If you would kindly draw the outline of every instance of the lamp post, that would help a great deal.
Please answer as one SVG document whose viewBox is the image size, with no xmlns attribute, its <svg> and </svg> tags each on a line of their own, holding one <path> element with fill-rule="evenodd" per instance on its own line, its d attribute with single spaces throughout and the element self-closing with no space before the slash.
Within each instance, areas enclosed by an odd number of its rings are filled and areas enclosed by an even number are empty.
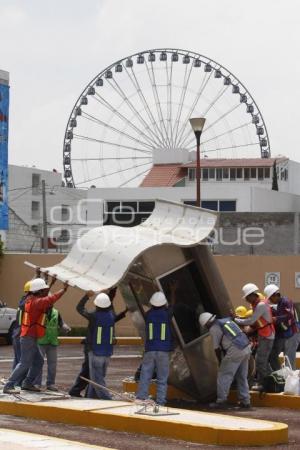
<svg viewBox="0 0 300 450">
<path fill-rule="evenodd" d="M 43 249 L 44 253 L 48 253 L 48 241 L 47 222 L 46 203 L 46 195 L 45 180 L 42 180 L 42 204 L 43 224 Z"/>
<path fill-rule="evenodd" d="M 197 150 L 196 155 L 197 155 L 196 162 L 196 206 L 200 207 L 201 205 L 200 194 L 200 139 L 202 132 L 206 119 L 204 118 L 191 118 L 189 120 L 196 137 L 197 146 Z"/>
</svg>

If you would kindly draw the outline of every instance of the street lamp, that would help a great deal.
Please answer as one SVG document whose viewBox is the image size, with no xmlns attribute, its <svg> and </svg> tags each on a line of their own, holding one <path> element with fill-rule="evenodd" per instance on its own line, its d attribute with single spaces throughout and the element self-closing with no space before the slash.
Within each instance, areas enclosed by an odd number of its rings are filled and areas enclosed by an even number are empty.
<svg viewBox="0 0 300 450">
<path fill-rule="evenodd" d="M 204 118 L 191 118 L 189 120 L 196 137 L 197 147 L 196 171 L 196 206 L 200 207 L 201 206 L 200 195 L 200 139 L 202 132 L 206 119 Z"/>
</svg>

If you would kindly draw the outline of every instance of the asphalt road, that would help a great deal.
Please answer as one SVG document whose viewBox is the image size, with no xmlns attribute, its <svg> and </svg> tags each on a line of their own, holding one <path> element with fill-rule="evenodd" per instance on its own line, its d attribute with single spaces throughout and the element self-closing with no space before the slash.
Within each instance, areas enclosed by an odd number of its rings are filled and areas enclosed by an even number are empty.
<svg viewBox="0 0 300 450">
<path fill-rule="evenodd" d="M 129 433 L 123 433 L 100 429 L 59 424 L 47 423 L 47 422 L 2 415 L 0 419 L 0 427 L 33 432 L 98 445 L 124 450 L 134 450 L 138 449 L 151 450 L 208 449 L 225 449 L 220 446 L 195 444 L 187 442 Z M 299 411 L 287 410 L 276 408 L 256 408 L 250 411 L 236 412 L 229 411 L 231 415 L 284 422 L 289 425 L 289 444 L 271 447 L 278 450 L 300 450 L 300 416 Z M 133 375 L 140 362 L 141 349 L 137 347 L 124 347 L 115 348 L 115 357 L 111 360 L 107 376 L 107 386 L 112 389 L 122 393 L 122 381 L 125 377 Z M 57 386 L 63 390 L 68 390 L 76 376 L 82 363 L 82 346 L 76 345 L 67 345 L 59 347 L 59 356 L 57 376 Z M 0 378 L 9 376 L 12 361 L 12 348 L 8 346 L 0 346 Z M 201 410 L 206 409 L 201 405 L 176 404 L 178 406 Z M 249 449 L 257 449 L 257 447 L 230 447 L 234 450 L 238 448 Z"/>
</svg>

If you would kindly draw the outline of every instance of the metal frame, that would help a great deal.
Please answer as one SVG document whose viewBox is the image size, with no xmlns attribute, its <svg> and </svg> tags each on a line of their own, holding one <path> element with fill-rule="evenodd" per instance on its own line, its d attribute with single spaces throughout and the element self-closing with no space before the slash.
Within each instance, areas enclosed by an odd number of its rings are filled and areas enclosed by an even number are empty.
<svg viewBox="0 0 300 450">
<path fill-rule="evenodd" d="M 225 67 L 212 59 L 200 54 L 182 49 L 169 48 L 151 49 L 135 53 L 113 63 L 97 74 L 85 87 L 80 94 L 70 114 L 65 131 L 63 147 L 63 156 L 64 178 L 68 187 L 75 187 L 75 182 L 72 170 L 72 140 L 74 136 L 74 121 L 79 116 L 75 113 L 82 104 L 82 98 L 90 96 L 91 88 L 97 89 L 97 79 L 102 79 L 112 87 L 139 119 L 140 124 L 144 129 L 137 128 L 130 120 L 115 109 L 96 91 L 93 97 L 101 104 L 109 109 L 130 127 L 139 132 L 139 140 L 129 134 L 118 130 L 134 143 L 128 148 L 139 152 L 145 156 L 132 157 L 128 159 L 140 159 L 148 160 L 150 161 L 132 166 L 140 171 L 120 186 L 125 185 L 148 172 L 149 166 L 152 162 L 152 151 L 155 146 L 171 148 L 173 143 L 179 143 L 186 148 L 193 149 L 193 137 L 189 139 L 190 135 L 186 128 L 186 123 L 191 116 L 203 92 L 213 75 L 218 73 L 217 79 L 230 80 L 230 85 L 223 85 L 208 108 L 203 112 L 207 114 L 212 107 L 223 95 L 229 86 L 238 86 L 240 94 L 231 94 L 236 95 L 247 96 L 247 102 L 242 101 L 218 118 L 215 122 L 208 124 L 205 131 L 212 127 L 219 121 L 225 119 L 230 114 L 241 104 L 253 106 L 253 111 L 245 113 L 251 115 L 253 121 L 255 116 L 259 118 L 259 123 L 246 123 L 227 131 L 227 134 L 233 133 L 236 129 L 251 125 L 263 129 L 263 134 L 258 136 L 259 141 L 248 145 L 259 145 L 262 159 L 270 157 L 270 141 L 264 120 L 258 106 L 242 82 Z M 168 99 L 167 124 L 162 113 L 153 67 L 156 62 L 148 61 L 147 55 L 161 53 L 166 53 L 171 64 L 166 64 L 168 83 L 167 97 Z M 184 83 L 182 87 L 180 105 L 177 111 L 174 129 L 171 124 L 172 114 L 171 106 L 172 100 L 173 65 L 181 62 L 173 62 L 172 57 L 173 53 L 181 57 L 188 56 L 190 61 L 185 68 Z M 146 69 L 152 88 L 160 124 L 156 122 L 144 96 L 132 66 L 126 67 L 126 61 L 131 60 L 133 65 L 138 64 L 135 59 L 139 56 L 143 56 Z M 197 93 L 194 101 L 185 117 L 183 124 L 179 125 L 182 114 L 182 108 L 187 89 L 190 76 L 194 67 L 195 60 L 200 61 L 200 65 L 195 70 L 204 70 L 206 73 Z M 117 66 L 121 66 L 126 72 L 144 107 L 150 123 L 147 124 L 131 100 L 126 95 L 117 81 L 117 74 L 113 69 Z M 100 174 L 97 178 L 88 179 L 78 185 L 130 170 L 129 168 L 105 174 Z M 118 144 L 88 137 L 88 136 L 75 136 L 79 139 L 83 139 L 109 145 L 118 145 Z M 88 114 L 82 109 L 85 118 L 113 129 L 110 125 Z M 229 147 L 217 148 L 223 150 L 242 147 L 244 144 L 236 145 Z M 206 141 L 202 140 L 202 145 L 211 140 L 221 137 L 223 133 Z M 111 79 L 106 77 L 110 70 L 113 74 Z M 208 73 L 205 69 L 209 64 L 212 70 Z M 144 149 L 138 147 L 143 141 Z M 127 148 L 123 144 L 121 148 Z"/>
</svg>

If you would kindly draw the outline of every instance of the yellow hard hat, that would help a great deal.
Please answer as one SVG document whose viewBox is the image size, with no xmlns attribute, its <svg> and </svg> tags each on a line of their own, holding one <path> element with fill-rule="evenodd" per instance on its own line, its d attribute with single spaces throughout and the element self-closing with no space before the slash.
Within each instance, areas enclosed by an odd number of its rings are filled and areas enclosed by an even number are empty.
<svg viewBox="0 0 300 450">
<path fill-rule="evenodd" d="M 24 292 L 26 293 L 30 291 L 31 286 L 31 282 L 29 281 L 27 281 L 24 286 Z"/>
<path fill-rule="evenodd" d="M 235 314 L 240 317 L 243 318 L 246 316 L 247 312 L 247 308 L 244 306 L 238 306 L 235 310 Z"/>
<path fill-rule="evenodd" d="M 265 300 L 265 297 L 262 293 L 258 292 L 258 296 L 260 300 Z"/>
<path fill-rule="evenodd" d="M 253 315 L 253 311 L 254 310 L 250 309 L 248 311 L 247 309 L 245 316 L 243 317 L 247 318 L 252 316 Z"/>
</svg>

